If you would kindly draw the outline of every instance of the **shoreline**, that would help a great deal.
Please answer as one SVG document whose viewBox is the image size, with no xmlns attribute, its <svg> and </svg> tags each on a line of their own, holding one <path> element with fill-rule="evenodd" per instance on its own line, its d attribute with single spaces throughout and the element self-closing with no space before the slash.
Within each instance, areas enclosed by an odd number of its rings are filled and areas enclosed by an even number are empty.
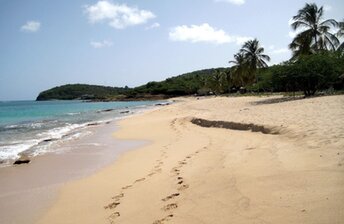
<svg viewBox="0 0 344 224">
<path fill-rule="evenodd" d="M 42 215 L 53 203 L 56 196 L 60 188 L 67 183 L 73 181 L 87 177 L 95 173 L 114 162 L 120 154 L 126 151 L 148 143 L 141 141 L 123 141 L 112 138 L 112 133 L 118 129 L 117 120 L 90 127 L 87 129 L 93 133 L 80 138 L 63 142 L 56 146 L 56 151 L 33 157 L 30 164 L 26 164 L 14 166 L 8 166 L 0 168 L 0 178 L 5 181 L 0 185 L 0 214 L 0 223 L 35 223 L 38 217 Z"/>
<path fill-rule="evenodd" d="M 205 98 L 176 98 L 178 103 L 152 110 L 118 121 L 119 129 L 111 135 L 117 139 L 131 141 L 146 141 L 150 143 L 124 152 L 112 163 L 89 176 L 66 183 L 59 190 L 52 202 L 38 218 L 36 223 L 152 223 L 156 224 L 171 223 L 251 223 L 339 223 L 343 220 L 344 198 L 344 121 L 340 118 L 344 111 L 344 96 L 325 97 L 277 103 L 270 101 L 279 97 Z M 250 130 L 233 130 L 225 126 L 230 122 L 260 125 L 265 127 L 278 129 L 279 134 L 272 134 Z M 210 122 L 211 126 L 192 123 L 193 119 Z"/>
</svg>

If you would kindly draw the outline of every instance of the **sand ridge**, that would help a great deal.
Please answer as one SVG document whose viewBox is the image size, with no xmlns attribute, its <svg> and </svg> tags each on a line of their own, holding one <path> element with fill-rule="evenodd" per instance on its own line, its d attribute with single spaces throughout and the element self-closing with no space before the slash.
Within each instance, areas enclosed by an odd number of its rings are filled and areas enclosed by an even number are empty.
<svg viewBox="0 0 344 224">
<path fill-rule="evenodd" d="M 151 144 L 136 150 L 123 154 L 119 160 L 95 175 L 68 184 L 61 189 L 59 197 L 54 205 L 38 223 L 151 223 L 155 224 L 170 223 L 331 223 L 340 223 L 344 218 L 344 100 L 344 96 L 332 96 L 277 103 L 270 103 L 272 98 L 245 97 L 235 98 L 220 97 L 199 99 L 191 98 L 178 99 L 178 103 L 120 121 L 121 130 L 113 134 L 118 138 L 151 140 Z M 205 128 L 190 122 L 194 119 L 200 119 L 212 122 L 216 121 L 233 122 L 274 128 L 280 132 L 277 136 L 259 132 L 231 130 L 217 126 Z"/>
</svg>

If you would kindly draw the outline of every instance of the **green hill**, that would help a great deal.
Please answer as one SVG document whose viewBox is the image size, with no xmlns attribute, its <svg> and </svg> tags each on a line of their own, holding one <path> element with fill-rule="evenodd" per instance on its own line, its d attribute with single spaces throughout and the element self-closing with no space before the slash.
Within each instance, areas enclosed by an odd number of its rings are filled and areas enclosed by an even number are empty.
<svg viewBox="0 0 344 224">
<path fill-rule="evenodd" d="M 108 87 L 95 85 L 77 84 L 71 84 L 60 86 L 41 92 L 38 96 L 36 100 L 40 101 L 47 100 L 73 100 L 77 99 L 90 100 L 117 100 L 156 99 L 167 98 L 177 96 L 189 95 L 197 93 L 202 90 L 205 89 L 210 78 L 216 73 L 228 70 L 227 68 L 215 68 L 211 69 L 200 70 L 169 78 L 163 81 L 155 82 L 148 82 L 147 84 L 133 88 L 123 87 L 125 88 L 117 87 Z"/>
<path fill-rule="evenodd" d="M 66 85 L 60 86 L 41 92 L 36 99 L 37 101 L 50 100 L 73 100 L 77 99 L 92 100 L 103 100 L 110 99 L 116 96 L 126 93 L 130 89 L 128 88 L 108 87 L 95 85 L 79 84 L 70 84 Z"/>
</svg>

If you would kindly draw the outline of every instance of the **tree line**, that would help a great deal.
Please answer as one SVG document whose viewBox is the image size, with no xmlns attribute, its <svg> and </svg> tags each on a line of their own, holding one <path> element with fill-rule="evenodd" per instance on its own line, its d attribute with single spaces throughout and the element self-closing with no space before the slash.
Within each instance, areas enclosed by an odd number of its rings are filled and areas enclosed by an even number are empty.
<svg viewBox="0 0 344 224">
<path fill-rule="evenodd" d="M 291 26 L 293 30 L 298 32 L 295 37 L 289 45 L 289 47 L 292 52 L 292 56 L 289 60 L 278 65 L 270 66 L 266 64 L 270 61 L 270 57 L 264 53 L 264 49 L 257 39 L 247 41 L 238 52 L 234 55 L 234 59 L 228 62 L 232 65 L 228 70 L 221 73 L 216 73 L 209 79 L 213 79 L 213 84 L 212 89 L 218 93 L 223 93 L 240 90 L 244 91 L 248 90 L 257 92 L 272 91 L 303 91 L 305 96 L 314 95 L 316 91 L 330 88 L 337 89 L 344 89 L 344 43 L 342 40 L 344 36 L 344 19 L 340 22 L 333 19 L 324 19 L 324 11 L 323 7 L 318 7 L 315 3 L 307 4 L 293 17 Z"/>
</svg>

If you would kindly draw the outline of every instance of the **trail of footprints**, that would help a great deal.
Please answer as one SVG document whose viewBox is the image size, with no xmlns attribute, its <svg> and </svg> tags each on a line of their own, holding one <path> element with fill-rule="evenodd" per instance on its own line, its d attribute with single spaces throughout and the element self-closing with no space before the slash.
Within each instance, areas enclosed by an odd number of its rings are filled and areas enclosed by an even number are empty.
<svg viewBox="0 0 344 224">
<path fill-rule="evenodd" d="M 181 195 L 183 191 L 189 188 L 189 184 L 186 183 L 184 179 L 180 174 L 183 167 L 187 165 L 187 161 L 191 159 L 195 156 L 202 151 L 207 149 L 211 144 L 211 143 L 207 146 L 202 148 L 187 156 L 181 161 L 179 161 L 177 166 L 172 168 L 171 171 L 172 176 L 176 179 L 176 188 L 178 192 L 173 193 L 160 200 L 167 203 L 160 209 L 166 212 L 170 213 L 163 218 L 158 220 L 154 220 L 153 224 L 162 224 L 170 220 L 174 216 L 171 212 L 179 207 L 178 206 L 177 202 L 169 203 Z M 166 151 L 161 149 L 160 159 L 156 160 L 156 164 L 153 168 L 151 172 L 144 177 L 136 180 L 131 184 L 122 187 L 120 193 L 112 197 L 113 201 L 104 207 L 104 209 L 109 209 L 111 210 L 117 208 L 121 204 L 121 200 L 124 196 L 126 191 L 133 187 L 134 185 L 144 181 L 149 178 L 161 172 L 162 171 L 163 159 L 167 159 Z M 120 217 L 120 212 L 115 211 L 107 218 L 111 224 L 115 223 L 116 218 Z M 177 142 L 181 136 L 181 131 L 177 129 L 176 125 L 177 119 L 174 119 L 171 123 L 171 127 L 177 134 Z M 168 144 L 162 148 L 166 149 L 172 144 Z"/>
<path fill-rule="evenodd" d="M 171 194 L 161 199 L 162 201 L 166 203 L 161 209 L 166 212 L 170 214 L 161 219 L 157 220 L 154 221 L 153 224 L 163 224 L 170 220 L 174 215 L 172 211 L 178 208 L 177 202 L 173 200 L 175 199 L 181 195 L 183 191 L 189 188 L 189 186 L 181 175 L 181 171 L 184 166 L 189 162 L 187 161 L 191 159 L 203 150 L 207 150 L 207 147 L 203 147 L 203 148 L 187 156 L 181 161 L 179 161 L 177 166 L 173 167 L 170 171 L 173 177 L 176 181 L 176 190 L 177 192 Z"/>
<path fill-rule="evenodd" d="M 120 193 L 112 197 L 112 202 L 105 206 L 104 205 L 104 209 L 109 209 L 111 210 L 116 208 L 121 204 L 121 200 L 124 196 L 126 191 L 133 187 L 134 185 L 144 181 L 148 178 L 149 178 L 156 174 L 161 172 L 162 170 L 162 168 L 161 168 L 163 164 L 162 159 L 166 158 L 166 153 L 163 149 L 161 152 L 160 158 L 157 160 L 156 161 L 156 165 L 155 165 L 150 173 L 145 176 L 147 177 L 140 178 L 135 180 L 133 183 L 122 187 Z M 116 218 L 120 217 L 120 212 L 116 211 L 114 211 L 108 218 L 109 222 L 112 224 L 114 223 Z M 168 217 L 167 216 L 165 220 L 167 220 Z M 167 146 L 163 147 L 166 148 L 167 148 Z"/>
</svg>

